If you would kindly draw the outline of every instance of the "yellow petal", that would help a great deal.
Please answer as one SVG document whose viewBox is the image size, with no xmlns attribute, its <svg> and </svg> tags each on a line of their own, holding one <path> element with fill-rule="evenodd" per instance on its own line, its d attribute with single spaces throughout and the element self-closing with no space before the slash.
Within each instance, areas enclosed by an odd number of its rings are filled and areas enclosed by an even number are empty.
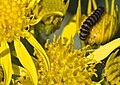
<svg viewBox="0 0 120 85">
<path fill-rule="evenodd" d="M 102 46 L 89 55 L 86 57 L 94 56 L 94 59 L 99 62 L 100 61 L 104 59 L 115 49 L 120 46 L 120 38 L 119 38 L 117 39 L 116 39 Z"/>
<path fill-rule="evenodd" d="M 9 47 L 6 41 L 2 41 L 1 43 L 0 52 L 0 64 L 2 67 L 4 71 L 4 73 L 5 85 L 9 85 L 12 77 L 12 70 L 11 57 Z"/>
<path fill-rule="evenodd" d="M 49 70 L 50 66 L 49 58 L 48 57 L 45 51 L 39 43 L 33 36 L 34 35 L 30 34 L 30 37 L 27 38 L 28 42 L 37 50 L 43 59 L 45 63 L 47 70 Z"/>
<path fill-rule="evenodd" d="M 109 5 L 108 0 L 105 0 L 106 10 L 107 14 L 109 11 Z"/>
<path fill-rule="evenodd" d="M 91 6 L 91 0 L 89 0 L 88 3 L 87 14 L 88 15 L 90 15 L 92 10 L 92 6 L 91 8 L 92 4 Z"/>
<path fill-rule="evenodd" d="M 28 71 L 31 78 L 34 84 L 35 85 L 37 85 L 38 80 L 37 75 L 37 74 L 34 62 L 33 63 L 32 57 L 31 57 L 26 49 L 22 43 L 18 40 L 14 40 L 15 52 L 16 50 L 17 57 L 20 61 L 21 63 L 25 68 L 26 70 L 27 68 L 27 72 Z"/>
<path fill-rule="evenodd" d="M 77 30 L 78 30 L 80 26 L 80 22 L 81 12 L 81 0 L 79 0 L 77 9 L 76 18 L 76 26 Z"/>
<path fill-rule="evenodd" d="M 67 44 L 67 46 L 70 42 L 72 37 L 73 38 L 75 35 L 77 30 L 76 27 L 76 23 L 71 21 L 66 27 L 65 25 L 65 29 L 64 27 L 62 34 L 62 38 L 64 38 L 68 39 Z"/>
<path fill-rule="evenodd" d="M 114 13 L 114 6 L 115 0 L 112 0 L 111 11 L 111 15 L 115 14 Z"/>
<path fill-rule="evenodd" d="M 92 0 L 93 8 L 95 11 L 97 9 L 97 5 L 95 0 Z"/>
<path fill-rule="evenodd" d="M 36 0 L 31 0 L 31 1 L 28 6 L 28 8 L 32 8 L 35 3 Z"/>
<path fill-rule="evenodd" d="M 40 1 L 40 0 L 36 0 L 38 4 Z"/>
</svg>

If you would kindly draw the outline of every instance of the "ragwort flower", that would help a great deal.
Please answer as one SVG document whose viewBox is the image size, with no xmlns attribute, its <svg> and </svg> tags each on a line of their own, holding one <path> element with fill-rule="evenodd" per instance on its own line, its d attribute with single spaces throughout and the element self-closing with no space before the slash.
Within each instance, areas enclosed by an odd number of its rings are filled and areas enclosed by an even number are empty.
<svg viewBox="0 0 120 85">
<path fill-rule="evenodd" d="M 120 67 L 119 69 L 120 63 L 119 59 L 120 61 L 120 55 L 118 55 L 116 54 L 120 51 L 119 50 L 118 48 L 115 52 L 111 53 L 111 54 L 108 59 L 106 63 L 105 68 L 106 79 L 109 83 L 110 82 L 111 85 L 116 85 L 114 84 L 119 85 L 120 83 L 120 72 L 119 71 Z"/>
<path fill-rule="evenodd" d="M 117 4 L 115 8 L 114 9 L 114 4 L 115 0 L 112 0 L 111 3 L 111 7 L 109 7 L 108 0 L 105 0 L 105 2 L 106 8 L 105 6 L 105 11 L 98 22 L 94 25 L 90 31 L 90 33 L 86 41 L 85 42 L 85 43 L 93 45 L 94 44 L 98 44 L 96 45 L 103 44 L 108 41 L 113 38 L 117 31 L 118 27 L 118 8 Z M 80 28 L 81 26 L 88 16 L 90 16 L 92 12 L 91 9 L 92 9 L 91 0 L 89 0 L 88 4 L 87 15 L 83 15 L 83 13 L 80 17 L 80 20 L 83 20 L 81 21 L 80 22 Z M 97 7 L 95 0 L 92 0 L 93 8 L 94 10 L 98 8 Z"/>
<path fill-rule="evenodd" d="M 15 53 L 16 51 L 16 56 L 24 67 L 25 67 L 30 75 L 31 78 L 34 84 L 35 85 L 37 85 L 37 80 L 38 82 L 37 75 L 37 74 L 35 66 L 32 59 L 30 55 L 26 49 L 23 44 L 20 40 L 21 38 L 25 38 L 38 52 L 42 57 L 46 65 L 47 69 L 48 70 L 50 66 L 48 58 L 45 52 L 42 47 L 33 36 L 29 31 L 30 27 L 30 25 L 34 25 L 35 24 L 41 20 L 41 17 L 38 17 L 39 11 L 38 4 L 42 1 L 40 0 L 1 0 L 0 3 L 0 64 L 3 69 L 4 73 L 4 77 L 5 85 L 9 85 L 10 81 L 11 81 L 12 73 L 13 73 L 12 68 L 11 58 L 10 47 L 8 43 L 14 43 Z"/>
<path fill-rule="evenodd" d="M 68 2 L 64 3 L 64 0 L 56 0 L 58 1 L 54 0 L 44 0 L 43 2 L 42 0 L 39 6 L 40 10 L 39 16 L 43 18 L 42 19 L 36 26 L 35 24 L 35 29 L 38 30 L 36 31 L 41 33 L 39 34 L 43 34 L 48 36 L 49 35 L 54 32 L 58 29 L 59 29 L 62 21 L 67 9 L 69 4 L 69 0 L 66 1 Z"/>
<path fill-rule="evenodd" d="M 116 85 L 114 84 L 119 85 L 120 83 L 120 75 L 119 68 L 120 64 L 118 63 L 120 63 L 119 59 L 120 57 L 119 53 L 119 49 L 115 50 L 117 47 L 118 49 L 120 45 L 119 41 L 120 43 L 120 38 L 118 38 L 102 46 L 94 51 L 94 52 L 87 56 L 88 57 L 89 57 L 93 56 L 95 60 L 99 62 L 107 57 L 108 57 L 108 58 L 105 65 L 105 78 L 106 76 L 105 81 L 107 80 L 107 82 L 112 83 L 109 85 Z"/>
<path fill-rule="evenodd" d="M 88 48 L 84 48 L 82 51 L 78 50 L 74 50 L 73 43 L 70 43 L 68 47 L 66 44 L 66 39 L 65 42 L 59 37 L 57 40 L 55 36 L 53 42 L 49 44 L 47 40 L 47 43 L 45 45 L 46 49 L 46 53 L 48 54 L 50 61 L 51 66 L 49 71 L 47 73 L 44 67 L 44 63 L 42 59 L 41 60 L 39 70 L 38 69 L 39 75 L 39 85 L 70 85 L 96 85 L 96 82 L 92 81 L 91 79 L 92 75 L 96 75 L 95 70 L 96 61 L 94 61 L 91 56 L 91 58 L 87 58 L 84 56 L 86 53 Z M 88 62 L 92 62 L 91 61 L 95 63 L 95 64 L 89 64 L 88 66 Z M 36 51 L 37 56 L 40 56 L 37 53 Z"/>
</svg>

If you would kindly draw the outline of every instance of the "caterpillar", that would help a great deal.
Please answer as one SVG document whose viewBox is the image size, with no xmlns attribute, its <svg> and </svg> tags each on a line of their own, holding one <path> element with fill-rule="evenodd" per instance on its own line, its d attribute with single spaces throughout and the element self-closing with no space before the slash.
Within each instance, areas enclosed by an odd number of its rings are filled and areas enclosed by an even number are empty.
<svg viewBox="0 0 120 85">
<path fill-rule="evenodd" d="M 87 18 L 85 22 L 84 21 L 82 27 L 81 25 L 80 34 L 80 39 L 84 41 L 85 41 L 90 33 L 91 28 L 100 20 L 100 18 L 102 15 L 104 11 L 104 7 L 99 7 L 92 13 L 94 14 L 92 14 Z"/>
</svg>

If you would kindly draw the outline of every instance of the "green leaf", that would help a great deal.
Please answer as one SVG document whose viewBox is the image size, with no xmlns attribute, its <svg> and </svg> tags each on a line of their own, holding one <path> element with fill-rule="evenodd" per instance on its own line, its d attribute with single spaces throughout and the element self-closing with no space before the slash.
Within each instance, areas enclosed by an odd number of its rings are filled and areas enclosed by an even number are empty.
<svg viewBox="0 0 120 85">
<path fill-rule="evenodd" d="M 27 68 L 27 72 L 28 71 L 31 78 L 34 84 L 35 85 L 37 85 L 38 81 L 37 75 L 36 68 L 31 56 L 30 55 L 24 46 L 21 42 L 20 40 L 14 40 L 15 52 L 16 50 L 17 57 L 20 61 L 22 65 L 23 65 L 26 70 Z"/>
<path fill-rule="evenodd" d="M 37 50 L 43 59 L 45 63 L 47 70 L 51 69 L 50 68 L 50 64 L 49 59 L 45 51 L 39 43 L 33 36 L 34 35 L 30 34 L 30 37 L 27 38 L 28 42 Z"/>
<path fill-rule="evenodd" d="M 9 85 L 12 77 L 12 68 L 11 57 L 9 47 L 6 41 L 2 41 L 1 43 L 0 52 L 0 65 L 2 66 L 4 73 L 5 85 Z"/>
</svg>

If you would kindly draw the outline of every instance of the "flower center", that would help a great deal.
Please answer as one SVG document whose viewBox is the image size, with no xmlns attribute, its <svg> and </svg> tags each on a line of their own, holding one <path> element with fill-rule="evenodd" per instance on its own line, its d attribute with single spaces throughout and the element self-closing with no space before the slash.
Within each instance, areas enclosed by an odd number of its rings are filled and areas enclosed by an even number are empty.
<svg viewBox="0 0 120 85">
<path fill-rule="evenodd" d="M 30 24 L 28 24 L 30 19 L 26 16 L 26 10 L 27 12 L 26 7 L 26 3 L 21 1 L 22 2 L 15 0 L 1 0 L 0 3 L 0 43 L 1 41 L 1 40 L 5 39 L 7 42 L 11 42 L 12 41 L 16 38 L 24 37 L 25 31 L 26 31 L 25 28 Z"/>
</svg>

